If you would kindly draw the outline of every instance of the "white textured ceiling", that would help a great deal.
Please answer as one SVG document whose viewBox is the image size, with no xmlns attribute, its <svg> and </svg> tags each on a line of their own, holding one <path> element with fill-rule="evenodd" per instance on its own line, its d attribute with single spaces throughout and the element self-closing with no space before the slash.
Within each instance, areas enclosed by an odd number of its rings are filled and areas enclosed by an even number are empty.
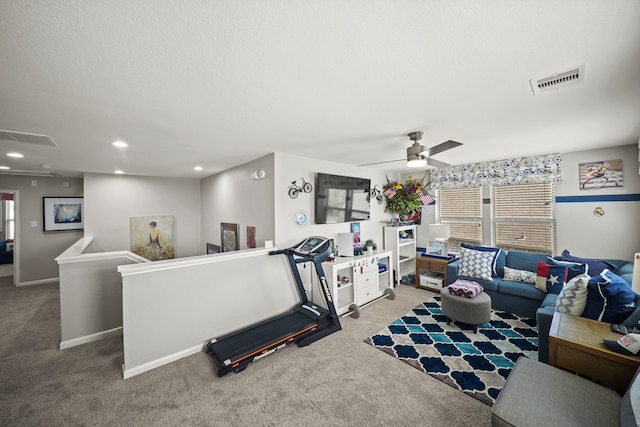
<svg viewBox="0 0 640 427">
<path fill-rule="evenodd" d="M 0 129 L 49 135 L 57 147 L 0 141 L 0 163 L 15 170 L 42 170 L 42 164 L 63 177 L 82 172 L 110 173 L 119 168 L 130 174 L 179 177 L 206 176 L 274 151 L 355 165 L 405 157 L 409 131 L 424 131 L 422 142 L 427 148 L 451 138 L 465 145 L 435 156 L 436 160 L 457 164 L 518 156 L 632 144 L 640 137 L 640 0 L 512 0 L 438 1 L 378 0 L 291 1 L 265 0 L 172 1 L 0 0 Z M 585 64 L 585 83 L 534 96 L 528 80 Z M 131 145 L 127 150 L 116 150 L 110 143 L 119 137 Z M 9 159 L 3 155 L 12 149 L 24 152 L 25 159 Z M 196 163 L 205 167 L 203 172 L 193 172 Z M 401 162 L 388 164 L 386 168 L 404 167 Z"/>
</svg>

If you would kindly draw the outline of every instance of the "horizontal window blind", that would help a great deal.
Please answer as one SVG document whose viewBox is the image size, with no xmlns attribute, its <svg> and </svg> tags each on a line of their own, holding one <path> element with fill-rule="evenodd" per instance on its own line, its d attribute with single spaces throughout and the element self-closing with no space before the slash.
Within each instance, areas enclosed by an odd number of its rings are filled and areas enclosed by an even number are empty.
<svg viewBox="0 0 640 427">
<path fill-rule="evenodd" d="M 554 227 L 553 223 L 547 222 L 532 222 L 496 222 L 495 226 L 496 244 L 499 247 L 506 250 L 525 250 L 553 254 L 551 245 L 553 241 Z"/>
<path fill-rule="evenodd" d="M 450 231 L 450 236 L 448 242 L 448 250 L 454 252 L 458 252 L 460 243 L 464 242 L 467 243 L 480 244 L 482 241 L 482 187 L 470 187 L 468 188 L 440 189 L 438 195 L 438 203 L 440 223 L 449 225 Z"/>
<path fill-rule="evenodd" d="M 440 199 L 439 203 L 440 215 L 443 218 L 482 218 L 482 191 L 481 187 L 471 187 L 469 188 L 445 189 L 439 189 L 439 195 Z"/>
<path fill-rule="evenodd" d="M 553 197 L 551 184 L 525 184 L 523 185 L 497 186 L 493 188 L 494 218 L 553 218 Z"/>
<path fill-rule="evenodd" d="M 447 221 L 443 220 L 441 224 L 447 224 L 450 228 L 450 239 L 479 243 L 482 239 L 482 221 L 462 221 L 458 222 L 454 221 Z"/>
<path fill-rule="evenodd" d="M 555 226 L 553 185 L 548 183 L 502 186 L 492 187 L 492 198 L 495 244 L 499 247 L 506 250 L 512 249 L 553 254 L 555 245 Z"/>
</svg>

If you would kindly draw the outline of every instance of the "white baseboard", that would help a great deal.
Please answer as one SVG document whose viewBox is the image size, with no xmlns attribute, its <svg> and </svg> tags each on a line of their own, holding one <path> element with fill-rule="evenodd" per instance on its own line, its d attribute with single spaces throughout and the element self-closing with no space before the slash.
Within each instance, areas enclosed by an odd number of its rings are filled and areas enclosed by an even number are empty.
<svg viewBox="0 0 640 427">
<path fill-rule="evenodd" d="M 181 351 L 141 365 L 131 368 L 126 368 L 125 364 L 123 364 L 123 378 L 126 379 L 145 372 L 164 365 L 194 354 L 202 351 L 205 344 L 201 344 Z"/>
<path fill-rule="evenodd" d="M 60 342 L 60 350 L 91 342 L 97 341 L 103 339 L 118 335 L 122 335 L 122 327 L 118 327 L 105 331 L 99 332 L 97 333 Z"/>
<path fill-rule="evenodd" d="M 15 286 L 27 286 L 45 284 L 59 282 L 59 278 L 57 277 L 55 278 L 42 279 L 38 280 L 25 282 L 21 282 Z"/>
</svg>

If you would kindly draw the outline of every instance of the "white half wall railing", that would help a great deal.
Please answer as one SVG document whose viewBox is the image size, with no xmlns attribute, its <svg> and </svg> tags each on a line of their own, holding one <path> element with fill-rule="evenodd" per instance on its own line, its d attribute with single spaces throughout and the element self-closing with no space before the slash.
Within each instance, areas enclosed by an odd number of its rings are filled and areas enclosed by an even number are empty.
<svg viewBox="0 0 640 427">
<path fill-rule="evenodd" d="M 128 378 L 201 351 L 208 340 L 213 339 L 283 313 L 295 306 L 300 301 L 286 255 L 269 256 L 270 251 L 278 248 L 258 248 L 238 251 L 117 267 L 122 279 L 123 330 L 124 355 L 123 376 Z M 208 374 L 215 375 L 213 366 L 203 367 Z"/>
<path fill-rule="evenodd" d="M 121 277 L 117 269 L 120 265 L 150 263 L 146 259 L 127 251 L 99 252 L 99 247 L 93 237 L 83 237 L 56 258 L 59 270 L 60 293 L 61 331 L 60 350 L 109 337 L 122 332 L 122 296 Z"/>
</svg>

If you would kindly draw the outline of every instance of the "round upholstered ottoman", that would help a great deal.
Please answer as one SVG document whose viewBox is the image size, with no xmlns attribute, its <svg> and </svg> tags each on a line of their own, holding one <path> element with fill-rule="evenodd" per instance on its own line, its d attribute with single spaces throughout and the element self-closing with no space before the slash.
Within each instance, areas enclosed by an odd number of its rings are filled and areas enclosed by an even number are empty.
<svg viewBox="0 0 640 427">
<path fill-rule="evenodd" d="M 449 293 L 447 286 L 441 290 L 441 308 L 446 317 L 448 325 L 452 320 L 472 325 L 474 325 L 474 333 L 477 333 L 477 326 L 489 322 L 491 318 L 491 297 L 484 292 L 479 293 L 475 298 L 468 298 L 463 296 L 459 296 Z"/>
</svg>

